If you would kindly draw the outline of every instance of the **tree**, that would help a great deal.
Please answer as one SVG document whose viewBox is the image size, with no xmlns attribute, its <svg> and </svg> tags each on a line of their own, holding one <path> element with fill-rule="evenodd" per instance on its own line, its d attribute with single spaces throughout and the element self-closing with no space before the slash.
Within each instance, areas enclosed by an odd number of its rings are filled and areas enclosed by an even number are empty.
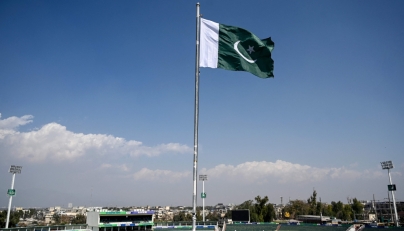
<svg viewBox="0 0 404 231">
<path fill-rule="evenodd" d="M 72 224 L 86 224 L 86 216 L 81 214 L 77 214 L 79 215 L 76 215 L 76 217 L 74 217 L 71 221 Z"/>
<path fill-rule="evenodd" d="M 343 219 L 343 210 L 344 206 L 342 202 L 340 201 L 337 202 L 333 201 L 331 203 L 333 215 L 337 218 L 339 219 Z"/>
<path fill-rule="evenodd" d="M 309 204 L 304 201 L 300 200 L 292 200 L 288 205 L 287 204 L 283 210 L 283 213 L 287 212 L 290 214 L 290 218 L 295 218 L 299 215 L 307 215 L 310 209 Z"/>
<path fill-rule="evenodd" d="M 54 213 L 52 217 L 55 224 L 60 224 L 61 222 L 61 217 L 58 213 Z"/>
<path fill-rule="evenodd" d="M 19 211 L 15 211 L 18 213 L 20 218 L 24 218 L 24 211 L 20 210 Z"/>
<path fill-rule="evenodd" d="M 342 218 L 340 219 L 347 220 L 352 220 L 353 215 L 352 210 L 352 209 L 351 205 L 347 204 L 345 204 L 344 206 L 343 204 Z"/>
<path fill-rule="evenodd" d="M 196 220 L 198 221 L 202 221 L 203 220 L 203 216 L 201 214 L 201 209 L 196 208 L 198 209 L 195 211 L 197 211 L 196 214 Z"/>
<path fill-rule="evenodd" d="M 20 217 L 20 213 L 11 211 L 10 213 L 9 222 L 9 228 L 13 227 L 17 227 L 16 226 L 19 222 Z M 0 227 L 3 228 L 6 226 L 7 215 L 7 211 L 5 210 L 0 212 Z"/>
<path fill-rule="evenodd" d="M 246 201 L 236 207 L 239 209 L 249 209 L 253 206 L 253 202 L 252 200 L 248 200 Z"/>
<path fill-rule="evenodd" d="M 219 215 L 215 210 L 213 213 L 209 213 L 205 218 L 207 219 L 205 220 L 214 221 L 218 221 L 219 219 Z"/>
<path fill-rule="evenodd" d="M 0 211 L 0 228 L 4 228 L 6 223 L 7 212 L 5 211 Z"/>
<path fill-rule="evenodd" d="M 272 221 L 275 217 L 275 212 L 274 208 L 272 204 L 268 203 L 269 200 L 267 196 L 266 196 L 262 198 L 259 196 L 254 197 L 255 201 L 255 203 L 251 200 L 246 201 L 241 204 L 237 206 L 237 209 L 248 209 L 250 212 L 250 220 L 253 222 L 268 222 Z M 228 218 L 231 217 L 230 215 Z"/>
<path fill-rule="evenodd" d="M 254 200 L 248 200 L 244 202 L 236 207 L 237 209 L 244 210 L 249 210 L 250 212 L 250 220 L 253 221 L 259 220 L 258 219 L 258 217 L 256 212 L 255 211 L 255 207 L 253 201 Z"/>
<path fill-rule="evenodd" d="M 173 217 L 173 221 L 192 221 L 192 215 L 190 214 L 184 214 L 186 213 L 182 211 L 180 212 L 176 215 Z"/>
<path fill-rule="evenodd" d="M 255 216 L 253 217 L 251 217 L 251 221 L 256 222 L 262 222 L 264 221 L 264 217 L 266 214 L 266 210 L 265 206 L 269 199 L 266 195 L 264 198 L 259 197 L 261 196 L 256 196 L 255 199 L 256 203 L 254 204 L 254 208 Z"/>
<path fill-rule="evenodd" d="M 60 224 L 71 224 L 72 217 L 70 216 L 61 214 L 60 219 Z"/>
<path fill-rule="evenodd" d="M 225 216 L 227 219 L 232 219 L 232 210 L 227 210 Z"/>
<path fill-rule="evenodd" d="M 313 192 L 313 193 L 307 201 L 307 202 L 309 205 L 310 206 L 309 215 L 317 215 L 317 201 L 316 196 L 317 198 L 317 193 L 314 189 Z"/>
<path fill-rule="evenodd" d="M 360 202 L 355 198 L 352 201 L 352 209 L 354 213 L 354 215 L 359 215 L 363 213 L 363 209 L 364 207 L 362 203 Z M 356 217 L 353 218 L 356 219 Z"/>
<path fill-rule="evenodd" d="M 317 215 L 324 214 L 323 209 L 324 211 L 324 207 L 323 203 L 319 202 L 318 202 L 316 206 Z"/>
<path fill-rule="evenodd" d="M 35 209 L 31 209 L 33 208 L 29 209 L 28 215 L 26 215 L 30 218 L 36 218 L 37 210 Z"/>
<path fill-rule="evenodd" d="M 275 210 L 272 204 L 268 203 L 266 206 L 266 212 L 264 216 L 264 221 L 266 222 L 270 222 L 274 220 L 275 216 Z"/>
<path fill-rule="evenodd" d="M 323 205 L 322 210 L 323 215 L 326 216 L 334 216 L 332 209 L 332 205 Z"/>
</svg>

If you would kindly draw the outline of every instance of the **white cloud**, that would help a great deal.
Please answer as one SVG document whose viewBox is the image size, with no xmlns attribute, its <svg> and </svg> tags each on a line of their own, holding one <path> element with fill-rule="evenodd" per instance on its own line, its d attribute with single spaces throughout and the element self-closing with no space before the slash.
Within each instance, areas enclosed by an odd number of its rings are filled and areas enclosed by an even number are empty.
<svg viewBox="0 0 404 231">
<path fill-rule="evenodd" d="M 133 178 L 136 180 L 143 181 L 151 181 L 172 182 L 176 182 L 180 180 L 188 178 L 188 179 L 192 180 L 192 177 L 191 172 L 187 171 L 181 172 L 177 172 L 169 170 L 158 170 L 160 169 L 155 170 L 151 170 L 147 168 L 144 168 L 139 171 L 133 174 Z"/>
<path fill-rule="evenodd" d="M 15 116 L 7 118 L 3 120 L 1 120 L 1 112 L 0 115 L 0 129 L 3 130 L 11 130 L 16 128 L 22 125 L 24 125 L 32 122 L 33 116 L 31 115 L 26 115 L 19 118 L 20 117 L 15 117 Z"/>
<path fill-rule="evenodd" d="M 177 143 L 170 143 L 166 144 L 162 144 L 155 147 L 151 147 L 141 146 L 137 144 L 133 144 L 133 146 L 139 146 L 135 149 L 128 150 L 132 157 L 133 156 L 146 155 L 151 157 L 152 156 L 157 156 L 164 152 L 172 152 L 183 153 L 188 152 L 188 153 L 192 152 L 188 146 L 179 144 Z M 132 143 L 131 145 L 128 146 L 132 146 Z"/>
<path fill-rule="evenodd" d="M 101 169 L 106 169 L 114 167 L 110 164 L 105 164 L 105 163 L 100 166 Z"/>
<path fill-rule="evenodd" d="M 6 136 L 14 133 L 15 129 L 17 129 L 19 126 L 27 124 L 32 122 L 33 116 L 31 115 L 26 115 L 19 118 L 20 117 L 15 117 L 15 116 L 7 118 L 2 120 L 1 117 L 1 112 L 0 115 L 0 139 L 2 139 Z"/>
<path fill-rule="evenodd" d="M 320 168 L 304 165 L 296 164 L 280 160 L 275 162 L 257 161 L 243 163 L 236 166 L 222 164 L 210 169 L 202 169 L 200 174 L 206 174 L 210 176 L 210 178 L 226 178 L 226 180 L 257 182 L 265 183 L 269 180 L 274 180 L 280 183 L 303 182 L 315 182 L 327 180 L 338 179 L 355 180 L 361 178 L 381 177 L 378 172 L 370 171 L 366 170 L 362 172 L 357 170 L 348 169 L 344 167 L 338 168 Z"/>
<path fill-rule="evenodd" d="M 144 168 L 137 172 L 133 173 L 132 166 L 120 163 L 114 163 L 110 158 L 125 156 L 137 157 L 142 156 L 152 157 L 167 153 L 192 153 L 191 148 L 185 145 L 174 143 L 162 144 L 151 147 L 143 145 L 140 141 L 131 140 L 104 134 L 87 134 L 70 132 L 66 127 L 57 123 L 49 123 L 36 130 L 27 132 L 19 132 L 18 127 L 32 122 L 33 116 L 27 115 L 20 117 L 10 117 L 0 121 L 0 150 L 6 155 L 32 162 L 44 162 L 49 160 L 54 162 L 73 161 L 86 157 L 97 158 L 102 161 L 99 165 L 99 169 L 119 169 L 121 173 L 124 172 L 125 176 L 135 180 L 166 181 L 192 180 L 192 173 L 188 171 L 179 171 Z M 221 179 L 234 182 L 250 182 L 264 184 L 270 181 L 282 183 L 309 182 L 318 182 L 332 180 L 345 180 L 372 179 L 386 177 L 385 171 L 379 170 L 358 170 L 358 164 L 347 167 L 329 168 L 321 168 L 278 160 L 274 162 L 260 161 L 243 162 L 237 165 L 231 165 L 221 164 L 209 169 L 204 168 L 199 170 L 199 174 L 207 174 L 210 180 Z M 393 172 L 396 176 L 401 176 L 401 172 Z"/>
<path fill-rule="evenodd" d="M 18 127 L 32 122 L 33 115 L 26 115 L 21 117 L 11 117 L 0 121 L 0 143 L 5 152 L 15 157 L 33 162 L 42 162 L 46 160 L 59 161 L 63 161 L 68 160 L 72 161 L 84 156 L 93 155 L 124 155 L 128 154 L 133 157 L 137 157 L 142 155 L 149 156 L 157 156 L 166 153 L 190 153 L 193 151 L 188 146 L 175 143 L 161 144 L 154 147 L 143 146 L 142 142 L 131 140 L 128 141 L 122 138 L 104 134 L 91 134 L 75 133 L 66 129 L 66 127 L 56 123 L 49 123 L 34 131 L 22 132 L 17 131 Z"/>
<path fill-rule="evenodd" d="M 131 168 L 125 164 L 114 164 L 104 163 L 99 166 L 99 169 L 104 170 L 108 169 L 112 169 L 116 171 L 125 172 L 130 172 Z"/>
<path fill-rule="evenodd" d="M 306 165 L 296 164 L 280 160 L 273 162 L 269 162 L 263 161 L 259 162 L 255 161 L 242 163 L 237 166 L 221 164 L 209 169 L 204 168 L 199 171 L 199 174 L 207 174 L 212 181 L 224 179 L 231 182 L 262 184 L 272 181 L 283 183 L 316 182 L 335 180 L 352 181 L 360 179 L 373 179 L 382 177 L 381 171 L 367 170 L 361 171 L 350 169 L 344 167 L 338 168 L 318 168 Z M 158 169 L 154 170 L 144 168 L 132 175 L 136 181 L 141 181 L 145 180 L 150 181 L 176 181 L 187 178 L 192 180 L 192 175 L 190 171 L 178 172 Z"/>
</svg>

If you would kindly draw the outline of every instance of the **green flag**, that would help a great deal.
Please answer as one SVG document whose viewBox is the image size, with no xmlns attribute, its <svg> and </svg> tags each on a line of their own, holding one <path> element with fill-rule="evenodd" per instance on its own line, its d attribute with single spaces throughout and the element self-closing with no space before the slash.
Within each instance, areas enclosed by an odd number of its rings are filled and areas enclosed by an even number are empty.
<svg viewBox="0 0 404 231">
<path fill-rule="evenodd" d="M 264 78 L 274 77 L 273 73 L 274 63 L 271 57 L 271 53 L 274 47 L 274 42 L 269 38 L 261 40 L 250 32 L 244 29 L 232 26 L 229 26 L 213 22 L 202 18 L 201 20 L 200 35 L 200 67 L 220 68 L 228 70 L 239 71 L 247 71 L 259 77 Z"/>
</svg>

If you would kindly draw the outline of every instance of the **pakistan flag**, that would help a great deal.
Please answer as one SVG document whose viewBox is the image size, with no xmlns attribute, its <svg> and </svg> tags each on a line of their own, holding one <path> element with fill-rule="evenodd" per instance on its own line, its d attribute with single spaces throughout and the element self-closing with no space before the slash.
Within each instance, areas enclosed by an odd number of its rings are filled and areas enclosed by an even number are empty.
<svg viewBox="0 0 404 231">
<path fill-rule="evenodd" d="M 274 42 L 269 38 L 261 40 L 253 34 L 245 29 L 221 24 L 201 18 L 200 33 L 200 58 L 199 63 L 201 67 L 219 68 L 236 71 L 247 71 L 259 77 L 264 78 L 274 77 L 273 72 L 274 66 L 274 62 L 271 57 L 271 52 L 274 47 Z"/>
</svg>

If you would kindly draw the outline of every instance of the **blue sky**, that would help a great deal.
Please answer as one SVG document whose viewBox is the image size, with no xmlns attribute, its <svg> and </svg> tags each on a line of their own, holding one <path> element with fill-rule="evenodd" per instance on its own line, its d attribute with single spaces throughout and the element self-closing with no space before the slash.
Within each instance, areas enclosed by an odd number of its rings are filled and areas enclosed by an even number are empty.
<svg viewBox="0 0 404 231">
<path fill-rule="evenodd" d="M 22 174 L 17 176 L 15 184 L 17 195 L 13 200 L 13 206 L 65 206 L 72 202 L 74 206 L 151 205 L 192 205 L 195 38 L 196 2 L 184 0 L 173 1 L 14 1 L 0 1 L 0 170 L 0 191 L 6 192 L 11 183 L 10 165 L 23 165 Z M 268 196 L 272 203 L 280 203 L 280 199 L 307 199 L 315 188 L 324 202 L 345 201 L 348 196 L 364 200 L 384 200 L 387 196 L 388 174 L 380 166 L 380 161 L 393 160 L 392 179 L 397 185 L 396 200 L 404 200 L 403 186 L 404 178 L 404 79 L 404 1 L 304 1 L 200 1 L 203 17 L 216 22 L 245 28 L 261 38 L 271 37 L 276 46 L 272 54 L 275 64 L 274 79 L 260 79 L 248 73 L 201 68 L 200 88 L 199 157 L 198 174 L 208 174 L 206 204 L 228 203 L 239 204 L 258 195 Z M 7 207 L 8 198 L 5 193 L 0 199 L 0 207 Z M 198 198 L 202 188 L 198 181 Z"/>
</svg>

